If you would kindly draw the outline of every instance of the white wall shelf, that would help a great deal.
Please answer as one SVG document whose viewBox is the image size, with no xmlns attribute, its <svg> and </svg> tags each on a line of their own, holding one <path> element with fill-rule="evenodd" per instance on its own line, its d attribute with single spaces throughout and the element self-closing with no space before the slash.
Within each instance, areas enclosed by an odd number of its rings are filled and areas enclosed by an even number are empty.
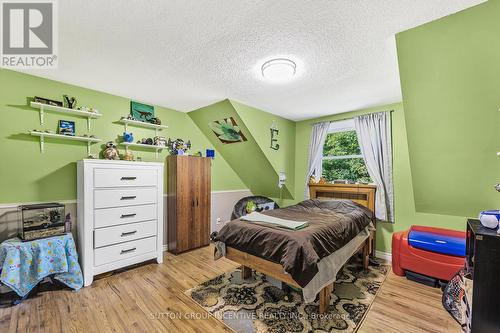
<svg viewBox="0 0 500 333">
<path fill-rule="evenodd" d="M 128 118 L 123 118 L 118 121 L 118 123 L 123 124 L 124 124 L 125 128 L 125 132 L 128 132 L 128 128 L 129 124 L 131 126 L 147 128 L 154 129 L 155 131 L 155 136 L 158 136 L 158 132 L 164 129 L 166 129 L 169 127 L 166 125 L 159 125 L 140 121 L 136 120 L 126 119 Z"/>
<path fill-rule="evenodd" d="M 128 153 L 128 149 L 131 147 L 143 148 L 145 149 L 154 150 L 155 152 L 156 158 L 158 158 L 159 154 L 159 152 L 166 148 L 161 146 L 136 143 L 123 142 L 118 144 L 121 146 L 124 146 L 127 153 Z"/>
<path fill-rule="evenodd" d="M 90 155 L 90 145 L 94 143 L 97 143 L 101 141 L 101 139 L 89 137 L 77 136 L 72 136 L 53 133 L 50 133 L 38 131 L 30 131 L 29 134 L 40 138 L 40 150 L 43 154 L 44 148 L 45 138 L 52 138 L 65 140 L 76 141 L 80 141 L 87 142 L 87 154 Z"/>
<path fill-rule="evenodd" d="M 91 112 L 68 108 L 50 105 L 42 103 L 36 102 L 31 102 L 30 105 L 33 108 L 39 109 L 40 115 L 40 124 L 44 126 L 44 112 L 53 112 L 70 115 L 80 117 L 87 118 L 87 128 L 89 132 L 90 130 L 91 119 L 96 119 L 102 116 L 102 114 L 97 112 Z"/>
</svg>

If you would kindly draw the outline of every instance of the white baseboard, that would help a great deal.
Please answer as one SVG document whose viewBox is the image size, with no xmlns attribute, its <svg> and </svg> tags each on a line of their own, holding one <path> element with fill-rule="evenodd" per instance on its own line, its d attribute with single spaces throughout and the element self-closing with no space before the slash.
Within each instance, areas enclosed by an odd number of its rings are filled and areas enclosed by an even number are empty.
<svg viewBox="0 0 500 333">
<path fill-rule="evenodd" d="M 169 251 L 168 250 L 168 245 L 164 244 L 166 245 L 163 245 L 163 252 Z"/>
<path fill-rule="evenodd" d="M 375 253 L 375 257 L 378 258 L 383 259 L 388 261 L 392 261 L 392 256 L 391 252 L 387 252 L 377 251 L 376 249 Z"/>
</svg>

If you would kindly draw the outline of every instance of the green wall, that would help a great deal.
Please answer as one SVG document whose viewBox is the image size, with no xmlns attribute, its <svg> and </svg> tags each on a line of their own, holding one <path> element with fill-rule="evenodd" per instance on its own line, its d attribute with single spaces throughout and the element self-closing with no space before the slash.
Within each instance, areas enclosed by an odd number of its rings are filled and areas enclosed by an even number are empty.
<svg viewBox="0 0 500 333">
<path fill-rule="evenodd" d="M 497 209 L 500 201 L 500 195 L 493 190 L 493 185 L 500 181 L 500 158 L 495 155 L 500 149 L 500 111 L 500 0 L 492 0 L 467 10 L 398 34 L 397 39 L 398 56 L 407 128 L 413 187 L 416 209 L 420 212 L 466 216 L 476 216 L 480 210 Z"/>
<path fill-rule="evenodd" d="M 286 184 L 286 188 L 291 190 L 291 196 L 287 195 L 280 203 L 285 204 L 292 198 L 295 185 L 295 126 L 296 122 L 271 114 L 244 104 L 232 100 L 230 101 L 252 135 L 263 153 L 276 172 L 284 171 L 287 176 Z M 278 136 L 274 137 L 278 140 L 279 148 L 278 150 L 270 148 L 270 128 L 273 124 L 275 122 L 279 130 Z M 272 181 L 277 187 L 277 179 L 273 179 Z M 273 198 L 277 200 L 281 199 L 277 197 Z"/>
<path fill-rule="evenodd" d="M 404 230 L 414 224 L 456 229 L 464 229 L 465 219 L 461 217 L 444 215 L 417 213 L 415 209 L 409 156 L 406 133 L 404 111 L 402 103 L 351 112 L 298 122 L 296 126 L 296 156 L 295 163 L 296 167 L 295 194 L 296 202 L 304 199 L 305 178 L 307 167 L 308 146 L 313 123 L 324 121 L 337 121 L 363 114 L 393 110 L 392 115 L 393 162 L 394 199 L 395 209 L 395 224 L 379 222 L 377 226 L 377 236 L 376 249 L 380 251 L 389 252 L 391 248 L 392 232 Z"/>
<path fill-rule="evenodd" d="M 124 129 L 123 125 L 114 123 L 121 117 L 128 114 L 130 109 L 130 99 L 103 93 L 8 70 L 0 70 L 0 154 L 2 162 L 0 164 L 0 203 L 26 202 L 76 199 L 76 161 L 87 157 L 86 147 L 85 143 L 76 143 L 68 141 L 46 140 L 44 154 L 40 153 L 38 139 L 25 134 L 30 130 L 39 129 L 57 131 L 58 119 L 75 120 L 77 134 L 87 134 L 86 119 L 66 116 L 60 114 L 46 112 L 45 117 L 45 125 L 40 126 L 38 110 L 28 106 L 27 98 L 35 95 L 58 100 L 62 100 L 63 93 L 78 98 L 78 105 L 90 105 L 96 107 L 104 115 L 99 119 L 92 121 L 91 133 L 105 142 L 111 140 L 118 140 Z M 178 112 L 170 109 L 155 107 L 156 114 L 169 128 L 161 132 L 164 137 L 190 139 L 193 145 L 191 152 L 202 151 L 212 146 L 186 113 Z M 219 153 L 213 163 L 212 176 L 212 190 L 245 189 L 245 185 Z M 163 161 L 168 153 L 165 149 L 157 160 L 152 152 L 134 150 L 135 155 L 146 161 Z M 154 137 L 154 131 L 145 129 L 129 127 L 136 140 L 143 137 Z M 92 146 L 93 153 L 101 150 L 101 143 Z"/>
<path fill-rule="evenodd" d="M 293 163 L 294 157 L 294 142 L 295 126 L 293 122 L 234 101 L 226 100 L 199 109 L 188 113 L 191 118 L 210 141 L 213 146 L 217 149 L 249 189 L 256 195 L 263 195 L 275 198 L 279 197 L 278 180 L 279 171 L 284 170 L 288 173 L 292 179 L 283 189 L 281 196 L 286 199 L 291 199 L 294 186 L 294 167 Z M 228 118 L 233 117 L 248 141 L 231 144 L 222 144 L 207 124 L 213 121 Z M 269 147 L 270 133 L 269 128 L 273 120 L 277 121 L 280 128 L 280 149 L 275 151 Z"/>
</svg>

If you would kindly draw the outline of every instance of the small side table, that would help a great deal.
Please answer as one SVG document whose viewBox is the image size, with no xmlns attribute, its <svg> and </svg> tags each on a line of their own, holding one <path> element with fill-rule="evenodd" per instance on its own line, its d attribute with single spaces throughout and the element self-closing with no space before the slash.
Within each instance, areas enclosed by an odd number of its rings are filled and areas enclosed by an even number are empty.
<svg viewBox="0 0 500 333">
<path fill-rule="evenodd" d="M 79 290 L 83 285 L 83 279 L 81 270 L 78 261 L 78 257 L 72 233 L 68 233 L 63 235 L 24 242 L 17 238 L 13 238 L 5 241 L 0 244 L 0 282 L 6 285 L 16 292 L 23 300 L 37 284 L 45 278 L 50 276 L 75 290 Z"/>
</svg>

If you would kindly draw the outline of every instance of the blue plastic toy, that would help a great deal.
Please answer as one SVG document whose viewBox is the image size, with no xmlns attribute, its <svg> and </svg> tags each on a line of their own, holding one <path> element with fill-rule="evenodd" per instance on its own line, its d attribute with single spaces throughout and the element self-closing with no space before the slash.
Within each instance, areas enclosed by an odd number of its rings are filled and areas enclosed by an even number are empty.
<svg viewBox="0 0 500 333">
<path fill-rule="evenodd" d="M 410 246 L 424 250 L 430 251 L 436 253 L 461 257 L 465 257 L 465 247 L 466 243 L 465 238 L 461 237 L 457 237 L 437 234 L 429 232 L 421 231 L 410 231 L 408 239 Z"/>
<path fill-rule="evenodd" d="M 206 157 L 208 157 L 212 159 L 216 158 L 215 157 L 215 150 L 211 149 L 206 149 Z"/>
<path fill-rule="evenodd" d="M 124 142 L 130 143 L 134 141 L 134 138 L 132 133 L 130 133 L 124 132 L 123 134 L 123 138 Z"/>
</svg>

